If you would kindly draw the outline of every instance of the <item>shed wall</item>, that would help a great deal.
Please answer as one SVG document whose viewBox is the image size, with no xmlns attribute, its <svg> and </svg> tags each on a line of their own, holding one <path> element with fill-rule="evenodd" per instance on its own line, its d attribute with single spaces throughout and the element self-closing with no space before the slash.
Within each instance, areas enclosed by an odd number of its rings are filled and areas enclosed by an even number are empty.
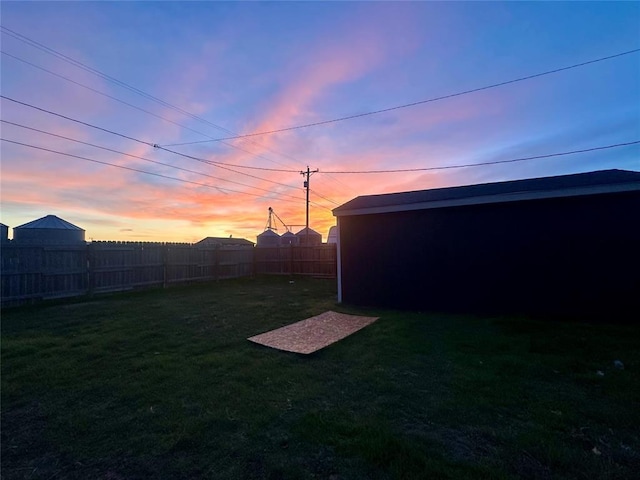
<svg viewBox="0 0 640 480">
<path fill-rule="evenodd" d="M 340 253 L 342 301 L 355 304 L 417 310 L 442 311 L 505 312 L 569 314 L 605 314 L 640 311 L 640 223 L 636 220 L 640 208 L 640 192 L 483 205 L 369 215 L 340 217 Z"/>
</svg>

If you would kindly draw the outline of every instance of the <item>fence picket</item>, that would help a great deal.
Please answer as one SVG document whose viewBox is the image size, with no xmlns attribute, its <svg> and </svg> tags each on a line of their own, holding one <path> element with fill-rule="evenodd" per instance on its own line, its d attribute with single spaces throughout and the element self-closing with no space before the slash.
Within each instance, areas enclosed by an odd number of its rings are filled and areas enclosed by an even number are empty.
<svg viewBox="0 0 640 480">
<path fill-rule="evenodd" d="M 245 277 L 257 274 L 288 275 L 307 275 L 334 278 L 336 274 L 336 250 L 335 245 L 238 248 L 234 249 L 196 246 L 198 245 L 143 242 L 92 242 L 86 245 L 58 246 L 27 246 L 9 242 L 2 245 L 1 250 L 0 293 L 2 306 L 12 306 L 42 299 L 79 296 L 88 294 L 123 291 L 147 287 L 166 287 L 180 283 Z"/>
</svg>

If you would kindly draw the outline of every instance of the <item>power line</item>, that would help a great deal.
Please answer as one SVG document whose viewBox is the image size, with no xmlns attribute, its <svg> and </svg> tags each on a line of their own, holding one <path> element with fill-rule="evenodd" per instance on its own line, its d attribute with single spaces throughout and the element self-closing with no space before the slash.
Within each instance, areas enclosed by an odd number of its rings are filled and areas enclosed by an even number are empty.
<svg viewBox="0 0 640 480">
<path fill-rule="evenodd" d="M 603 146 L 594 147 L 586 149 L 563 152 L 534 156 L 505 160 L 484 162 L 469 164 L 464 164 L 441 166 L 420 168 L 406 169 L 377 170 L 359 171 L 329 171 L 327 172 L 321 171 L 318 173 L 343 174 L 373 174 L 396 173 L 431 171 L 491 165 L 511 163 L 539 159 L 555 157 L 589 152 L 608 149 L 630 145 L 639 144 L 640 140 L 627 142 Z"/>
<path fill-rule="evenodd" d="M 186 154 L 165 148 L 158 145 L 154 145 L 155 148 L 186 158 L 197 161 L 212 165 L 222 169 L 226 170 L 266 182 L 282 186 L 289 188 L 295 188 L 293 186 L 260 177 L 247 173 L 238 171 L 228 167 L 226 165 L 215 162 L 198 157 Z M 257 167 L 251 167 L 254 168 L 259 168 Z"/>
<path fill-rule="evenodd" d="M 313 190 L 311 190 L 312 193 L 317 196 L 327 201 L 336 205 L 340 205 L 339 203 L 332 200 L 324 196 Z"/>
<path fill-rule="evenodd" d="M 81 69 L 86 71 L 146 98 L 191 118 L 233 135 L 237 135 L 235 132 L 218 125 L 150 94 L 114 77 L 83 63 L 15 31 L 0 25 L 0 29 L 3 33 L 44 52 L 54 56 Z M 227 146 L 238 149 L 245 152 L 272 162 L 278 164 L 276 161 L 255 153 L 248 151 L 229 143 L 223 142 Z M 250 142 L 260 146 L 271 152 L 288 158 L 296 162 L 299 162 L 294 158 L 276 151 L 254 141 L 250 139 Z M 176 124 L 182 127 L 212 139 L 213 137 L 184 126 L 180 124 Z M 42 69 L 43 68 L 32 64 L 32 65 Z M 14 58 L 25 61 L 14 56 Z"/>
<path fill-rule="evenodd" d="M 103 165 L 114 167 L 126 170 L 180 182 L 213 189 L 220 191 L 222 193 L 234 193 L 261 198 L 272 199 L 270 196 L 254 194 L 248 192 L 244 192 L 193 181 L 178 178 L 170 176 L 116 164 L 81 156 L 46 148 L 24 143 L 4 138 L 0 138 L 0 141 L 6 142 L 30 148 L 65 156 Z M 294 202 L 294 200 L 289 200 L 283 199 L 282 201 Z"/>
<path fill-rule="evenodd" d="M 52 115 L 93 128 L 122 137 L 139 143 L 145 145 L 160 149 L 176 155 L 204 163 L 236 173 L 270 183 L 275 184 L 289 188 L 294 188 L 293 186 L 274 181 L 246 173 L 231 169 L 220 162 L 216 162 L 185 154 L 161 147 L 155 144 L 141 140 L 100 127 L 47 110 L 0 94 L 0 98 L 8 100 L 24 106 L 30 107 L 48 114 Z M 250 167 L 256 169 L 262 169 L 258 167 Z"/>
<path fill-rule="evenodd" d="M 26 64 L 71 83 L 91 91 L 99 95 L 103 96 L 140 111 L 175 125 L 206 137 L 213 138 L 203 133 L 149 111 L 125 101 L 111 95 L 105 93 L 67 77 L 59 74 L 2 50 L 0 50 L 0 53 L 4 55 Z"/>
<path fill-rule="evenodd" d="M 95 93 L 157 118 L 185 129 L 201 135 L 215 141 L 214 137 L 186 126 L 157 114 L 103 92 L 64 76 L 37 65 L 33 63 L 4 51 L 0 49 L 0 53 L 64 80 Z M 225 141 L 221 141 L 220 143 L 248 154 L 255 157 L 264 159 L 273 162 L 273 160 L 261 155 Z M 290 173 L 294 173 L 298 170 L 271 169 L 239 165 L 228 164 L 228 165 L 242 168 L 255 169 L 274 171 L 286 171 Z"/>
<path fill-rule="evenodd" d="M 341 181 L 337 178 L 329 174 L 326 174 L 318 179 L 321 183 L 325 180 L 330 180 L 332 183 L 332 185 L 338 184 L 345 188 L 340 190 L 343 192 L 347 191 L 349 195 L 357 195 L 356 191 L 350 186 Z"/>
<path fill-rule="evenodd" d="M 224 128 L 197 116 L 181 108 L 167 102 L 116 78 L 91 67 L 58 51 L 21 34 L 4 26 L 0 26 L 1 32 L 27 44 L 33 47 L 50 54 L 77 67 L 100 77 L 106 80 L 138 94 L 148 99 L 159 103 L 167 107 L 175 110 L 194 119 L 204 122 L 218 129 L 229 132 Z"/>
<path fill-rule="evenodd" d="M 111 148 L 98 145 L 61 135 L 9 121 L 0 118 L 0 122 L 21 128 L 26 129 L 51 136 L 81 144 L 111 152 L 133 158 L 182 171 L 207 177 L 216 180 L 231 183 L 242 186 L 271 193 L 278 196 L 285 196 L 300 201 L 305 199 L 278 192 L 277 192 L 231 180 L 225 179 L 204 173 L 165 163 L 128 153 L 119 151 Z"/>
<path fill-rule="evenodd" d="M 108 133 L 142 144 L 153 147 L 154 145 L 153 143 L 144 141 L 122 134 L 113 131 L 102 127 L 97 126 L 57 113 L 47 110 L 43 108 L 20 101 L 4 95 L 0 94 L 0 98 L 49 114 L 77 123 Z"/>
<path fill-rule="evenodd" d="M 640 49 L 634 49 L 628 51 L 584 62 L 518 78 L 454 93 L 428 99 L 363 113 L 357 114 L 316 122 L 266 131 L 220 138 L 213 140 L 206 140 L 173 144 L 167 146 L 187 145 L 201 143 L 206 143 L 212 141 L 219 141 L 260 136 L 318 126 L 364 117 L 406 108 L 451 98 L 499 87 L 577 68 L 635 53 L 640 52 Z"/>
</svg>

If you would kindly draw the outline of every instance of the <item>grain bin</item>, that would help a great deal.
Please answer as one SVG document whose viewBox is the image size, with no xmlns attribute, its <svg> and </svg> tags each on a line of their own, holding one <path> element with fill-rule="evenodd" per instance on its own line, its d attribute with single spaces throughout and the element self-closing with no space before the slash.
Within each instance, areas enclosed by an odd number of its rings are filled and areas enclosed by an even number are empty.
<svg viewBox="0 0 640 480">
<path fill-rule="evenodd" d="M 299 245 L 304 246 L 311 246 L 320 245 L 322 242 L 322 238 L 321 234 L 317 232 L 310 228 L 304 228 L 295 235 L 299 241 Z"/>
<path fill-rule="evenodd" d="M 299 240 L 297 236 L 292 232 L 288 231 L 282 235 L 280 240 L 280 244 L 283 246 L 298 246 L 299 244 Z"/>
<path fill-rule="evenodd" d="M 85 230 L 70 223 L 54 215 L 49 215 L 14 228 L 14 241 L 19 244 L 38 245 L 76 245 L 85 243 Z"/>
<path fill-rule="evenodd" d="M 278 247 L 280 244 L 280 237 L 275 231 L 267 229 L 262 233 L 257 236 L 257 247 Z"/>
</svg>

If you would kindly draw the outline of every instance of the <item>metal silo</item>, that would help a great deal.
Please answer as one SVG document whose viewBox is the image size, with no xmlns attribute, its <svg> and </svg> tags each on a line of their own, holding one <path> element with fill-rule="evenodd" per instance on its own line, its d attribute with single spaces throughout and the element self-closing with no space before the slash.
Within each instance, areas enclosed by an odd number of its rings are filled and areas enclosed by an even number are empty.
<svg viewBox="0 0 640 480">
<path fill-rule="evenodd" d="M 290 231 L 288 231 L 282 235 L 280 240 L 280 244 L 283 246 L 295 246 L 299 245 L 299 240 L 297 236 L 293 233 Z"/>
<path fill-rule="evenodd" d="M 54 215 L 49 215 L 14 228 L 14 239 L 15 243 L 34 245 L 76 245 L 85 243 L 85 230 L 70 223 Z"/>
<path fill-rule="evenodd" d="M 299 241 L 299 245 L 304 246 L 310 246 L 321 245 L 322 241 L 322 237 L 320 233 L 317 232 L 310 228 L 304 228 L 295 235 Z"/>
<path fill-rule="evenodd" d="M 280 245 L 280 237 L 275 231 L 267 229 L 262 233 L 257 236 L 257 247 L 276 247 Z"/>
</svg>

